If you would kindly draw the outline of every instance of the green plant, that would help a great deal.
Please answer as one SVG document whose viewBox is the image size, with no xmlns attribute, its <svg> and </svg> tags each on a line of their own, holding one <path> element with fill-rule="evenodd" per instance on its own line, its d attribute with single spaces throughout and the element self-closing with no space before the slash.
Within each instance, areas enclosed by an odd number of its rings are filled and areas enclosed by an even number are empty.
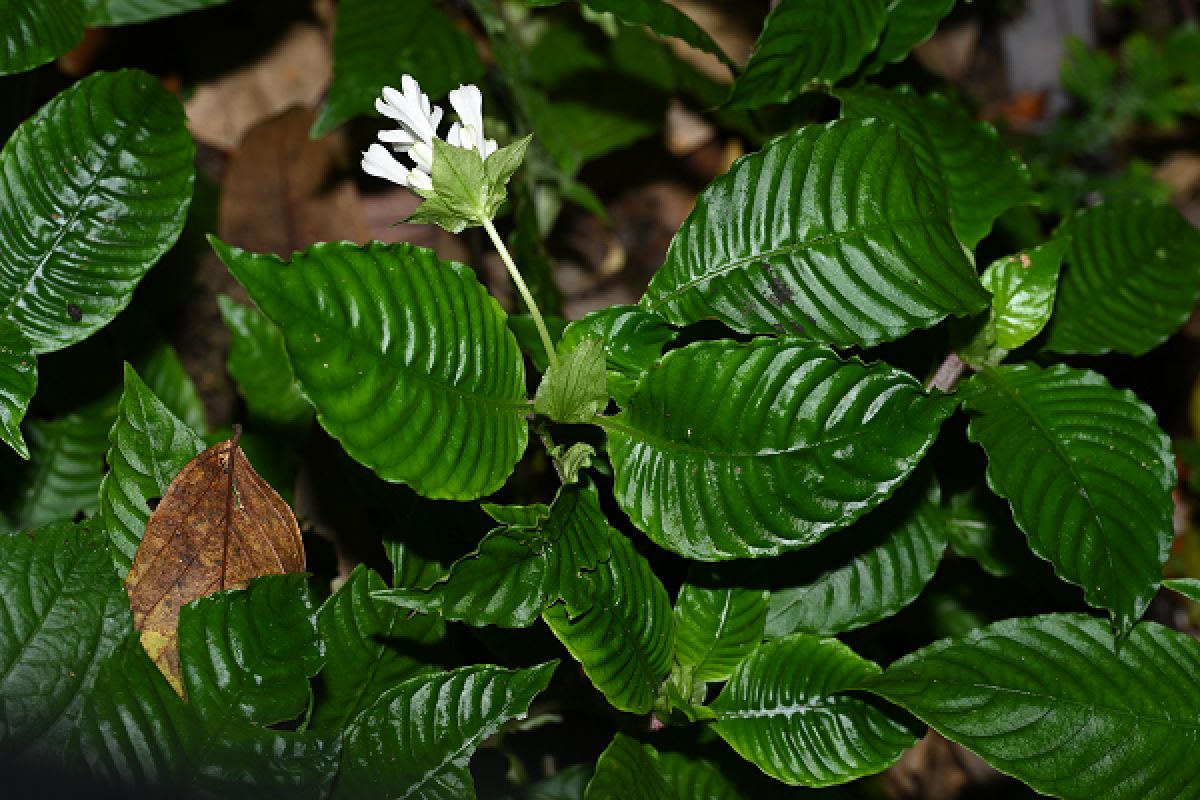
<svg viewBox="0 0 1200 800">
<path fill-rule="evenodd" d="M 450 98 L 460 120 L 445 139 L 413 73 L 435 93 L 481 76 L 483 64 L 433 2 L 413 3 L 410 26 L 383 0 L 344 0 L 339 9 L 335 81 L 314 135 L 368 109 L 383 77 L 404 89 L 379 103 L 401 128 L 380 137 L 412 157 L 410 166 L 376 143 L 363 156 L 367 172 L 409 186 L 424 199 L 414 218 L 455 231 L 482 226 L 509 270 L 527 314 L 509 317 L 468 268 L 411 245 L 320 243 L 287 259 L 209 241 L 259 309 L 221 302 L 234 339 L 228 366 L 247 403 L 245 449 L 285 494 L 313 420 L 373 477 L 342 464 L 388 553 L 390 575 L 360 564 L 318 604 L 304 575 L 267 575 L 187 604 L 177 623 L 182 694 L 173 689 L 138 642 L 123 584 L 154 506 L 180 470 L 214 440 L 176 355 L 128 311 L 107 330 L 129 357 L 119 379 L 55 418 L 22 421 L 37 389 L 38 360 L 91 338 L 129 304 L 137 283 L 181 234 L 193 188 L 192 147 L 178 102 L 143 71 L 98 72 L 69 87 L 18 128 L 0 155 L 0 435 L 30 466 L 13 466 L 0 572 L 0 761 L 62 766 L 99 784 L 207 795 L 461 798 L 475 795 L 468 759 L 486 742 L 506 756 L 511 797 L 762 798 L 787 786 L 833 787 L 886 770 L 930 726 L 1038 791 L 1063 797 L 1182 797 L 1194 795 L 1200 643 L 1141 617 L 1160 585 L 1172 531 L 1173 455 L 1152 411 L 1130 392 L 1060 357 L 1151 351 L 1184 322 L 1200 292 L 1200 235 L 1169 206 L 1114 201 L 1068 214 L 1038 243 L 976 269 L 977 247 L 1004 247 L 995 219 L 1034 198 L 1025 164 L 954 98 L 869 82 L 931 33 L 953 2 L 784 0 L 768 16 L 754 56 L 725 91 L 675 60 L 640 25 L 728 59 L 711 39 L 672 6 L 635 0 L 580 0 L 607 30 L 562 13 L 547 36 L 602 36 L 596 69 L 706 102 L 726 91 L 725 115 L 742 129 L 772 135 L 702 192 L 638 305 L 609 307 L 559 326 L 540 239 L 564 201 L 598 203 L 578 178 L 582 164 L 646 134 L 638 111 L 561 98 L 582 62 L 527 48 L 512 28 L 523 10 L 474 0 L 474 20 L 490 40 L 505 148 L 485 136 L 478 89 L 461 86 Z M 0 72 L 25 70 L 68 49 L 82 20 L 130 21 L 126 3 L 21 3 L 23 25 L 6 31 Z M 965 604 L 930 621 L 925 590 L 944 560 L 1029 579 L 993 621 Z M 585 764 L 534 780 L 521 742 L 566 721 L 572 743 L 546 752 Z M 839 118 L 794 124 L 765 108 L 817 91 L 838 99 Z M 896 653 L 862 628 L 903 618 L 925 645 L 882 667 Z M 144 1 L 140 19 L 214 4 Z M 514 479 L 532 433 L 544 450 Z M 512 254 L 494 220 L 513 214 Z M 1021 536 L 1058 578 L 1013 546 Z M 588 750 L 593 721 L 611 743 Z M 510 484 L 504 503 L 473 504 Z"/>
</svg>

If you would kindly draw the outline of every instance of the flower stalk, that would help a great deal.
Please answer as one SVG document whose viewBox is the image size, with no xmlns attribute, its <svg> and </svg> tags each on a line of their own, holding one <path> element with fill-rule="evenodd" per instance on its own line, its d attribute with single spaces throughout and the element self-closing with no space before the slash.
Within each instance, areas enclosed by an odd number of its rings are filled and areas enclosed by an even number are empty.
<svg viewBox="0 0 1200 800">
<path fill-rule="evenodd" d="M 491 220 L 484 218 L 481 222 L 505 265 L 522 299 L 529 310 L 542 343 L 545 349 L 550 367 L 556 367 L 558 363 L 556 351 L 549 333 L 539 309 L 508 250 Z"/>
</svg>

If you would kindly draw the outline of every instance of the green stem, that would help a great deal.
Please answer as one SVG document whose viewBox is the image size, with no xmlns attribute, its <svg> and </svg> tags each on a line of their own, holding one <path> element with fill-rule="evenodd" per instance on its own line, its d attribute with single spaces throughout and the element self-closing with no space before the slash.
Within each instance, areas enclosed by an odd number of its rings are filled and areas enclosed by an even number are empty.
<svg viewBox="0 0 1200 800">
<path fill-rule="evenodd" d="M 487 232 L 508 270 L 526 306 L 529 310 L 544 347 L 551 367 L 556 367 L 558 362 L 556 352 L 552 341 L 539 309 L 504 243 L 490 219 L 482 219 L 481 223 Z"/>
</svg>

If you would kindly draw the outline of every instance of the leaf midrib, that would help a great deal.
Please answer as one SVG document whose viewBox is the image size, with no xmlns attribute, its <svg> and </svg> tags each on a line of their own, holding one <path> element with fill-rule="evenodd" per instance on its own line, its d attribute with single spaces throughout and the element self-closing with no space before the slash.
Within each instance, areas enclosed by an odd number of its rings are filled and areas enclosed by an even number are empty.
<svg viewBox="0 0 1200 800">
<path fill-rule="evenodd" d="M 694 277 L 662 295 L 648 304 L 649 310 L 657 312 L 675 299 L 694 287 L 733 272 L 753 262 L 806 250 L 812 250 L 822 245 L 837 243 L 854 237 L 867 235 L 879 231 L 900 228 L 943 224 L 950 225 L 949 219 L 923 218 L 868 225 L 850 230 L 816 236 L 799 242 L 794 242 L 769 250 L 758 251 L 746 257 L 733 259 L 722 266 Z M 669 262 L 663 265 L 663 269 L 668 268 Z M 689 250 L 697 249 L 690 245 Z"/>
</svg>

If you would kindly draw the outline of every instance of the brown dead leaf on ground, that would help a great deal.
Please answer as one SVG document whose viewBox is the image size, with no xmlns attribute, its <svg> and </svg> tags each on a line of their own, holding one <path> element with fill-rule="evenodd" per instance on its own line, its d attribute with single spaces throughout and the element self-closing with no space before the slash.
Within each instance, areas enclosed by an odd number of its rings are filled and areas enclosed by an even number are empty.
<svg viewBox="0 0 1200 800">
<path fill-rule="evenodd" d="M 177 625 L 180 609 L 186 604 L 220 590 L 243 587 L 255 576 L 303 571 L 305 561 L 300 531 L 291 509 L 250 465 L 235 438 L 214 445 L 192 460 L 178 473 L 148 521 L 146 531 L 125 582 L 134 616 L 134 627 L 141 632 L 142 646 L 180 695 L 184 696 L 179 657 Z"/>
<path fill-rule="evenodd" d="M 260 122 L 293 106 L 316 107 L 332 79 L 332 52 L 325 33 L 319 26 L 309 23 L 298 23 L 261 59 L 246 67 L 199 86 L 185 105 L 190 131 L 195 139 L 218 149 L 230 151 L 237 147 L 248 130 Z"/>
<path fill-rule="evenodd" d="M 293 108 L 261 122 L 249 130 L 230 161 L 223 178 L 218 227 L 220 237 L 231 244 L 256 252 L 270 252 L 284 257 L 315 242 L 347 240 L 364 243 L 369 237 L 358 192 L 348 175 L 341 137 L 335 134 L 313 142 L 307 133 L 315 118 L 314 110 Z"/>
</svg>

